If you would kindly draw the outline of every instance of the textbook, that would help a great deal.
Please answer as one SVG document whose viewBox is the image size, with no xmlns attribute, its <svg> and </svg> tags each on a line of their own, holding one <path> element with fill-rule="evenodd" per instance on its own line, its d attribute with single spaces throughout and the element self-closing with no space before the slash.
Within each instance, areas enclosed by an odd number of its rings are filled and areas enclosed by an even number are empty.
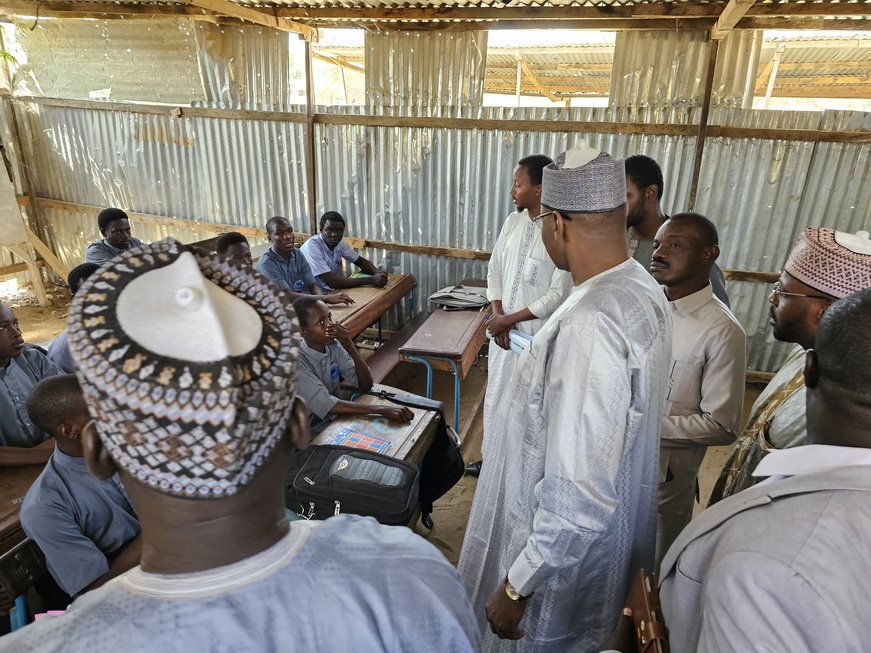
<svg viewBox="0 0 871 653">
<path fill-rule="evenodd" d="M 345 428 L 337 432 L 326 444 L 337 445 L 351 447 L 384 454 L 389 450 L 392 442 L 364 434 Z"/>
</svg>

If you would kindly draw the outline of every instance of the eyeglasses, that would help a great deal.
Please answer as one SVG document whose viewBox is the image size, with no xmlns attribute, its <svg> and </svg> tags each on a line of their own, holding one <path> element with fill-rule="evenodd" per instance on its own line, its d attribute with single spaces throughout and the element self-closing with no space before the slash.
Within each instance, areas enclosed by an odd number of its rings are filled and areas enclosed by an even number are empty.
<svg viewBox="0 0 871 653">
<path fill-rule="evenodd" d="M 537 222 L 547 216 L 553 214 L 557 212 L 556 210 L 552 210 L 541 214 L 535 217 L 531 218 L 531 220 L 533 223 Z M 564 220 L 571 221 L 572 218 L 564 213 L 559 213 Z"/>
<path fill-rule="evenodd" d="M 819 295 L 814 295 L 798 293 L 788 292 L 782 290 L 782 283 L 778 281 L 773 284 L 772 293 L 780 297 L 800 297 L 817 299 L 829 302 L 837 301 L 833 298 Z"/>
</svg>

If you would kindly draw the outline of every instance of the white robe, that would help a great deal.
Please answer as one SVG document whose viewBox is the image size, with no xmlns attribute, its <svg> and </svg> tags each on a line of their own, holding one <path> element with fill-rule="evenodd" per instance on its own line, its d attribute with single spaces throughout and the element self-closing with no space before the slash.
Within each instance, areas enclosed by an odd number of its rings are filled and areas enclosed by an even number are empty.
<svg viewBox="0 0 871 653">
<path fill-rule="evenodd" d="M 663 412 L 671 345 L 671 320 L 665 295 L 640 264 L 631 259 L 577 286 L 535 337 L 530 350 L 523 353 L 514 393 L 500 405 L 510 414 L 503 438 L 489 438 L 459 565 L 484 635 L 486 651 L 592 652 L 612 630 L 634 576 L 640 567 L 652 568 L 655 543 L 657 473 L 660 425 Z M 490 633 L 483 608 L 492 591 L 503 584 L 506 574 L 521 595 L 534 592 L 520 625 L 527 633 L 520 641 L 499 640 Z"/>
<path fill-rule="evenodd" d="M 494 246 L 488 267 L 487 284 L 487 297 L 489 301 L 501 301 L 505 315 L 527 308 L 539 318 L 518 323 L 515 328 L 527 334 L 534 335 L 570 292 L 572 287 L 571 275 L 567 272 L 557 269 L 547 253 L 541 237 L 541 222 L 532 222 L 527 210 L 509 214 Z M 487 439 L 501 437 L 505 422 L 504 401 L 518 370 L 518 356 L 509 350 L 504 350 L 491 340 L 488 353 L 488 379 L 483 413 L 484 439 L 482 451 L 487 448 Z"/>
</svg>

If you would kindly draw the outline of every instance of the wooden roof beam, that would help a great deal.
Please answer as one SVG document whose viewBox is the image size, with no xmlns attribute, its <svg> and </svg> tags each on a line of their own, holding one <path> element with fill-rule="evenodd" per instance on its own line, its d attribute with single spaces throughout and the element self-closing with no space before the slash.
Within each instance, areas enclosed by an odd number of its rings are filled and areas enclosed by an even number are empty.
<svg viewBox="0 0 871 653">
<path fill-rule="evenodd" d="M 729 2 L 723 10 L 711 31 L 711 38 L 714 40 L 721 40 L 727 36 L 752 6 L 756 0 L 729 0 Z"/>
<path fill-rule="evenodd" d="M 530 65 L 522 55 L 519 49 L 515 53 L 515 58 L 519 63 L 524 74 L 540 92 L 543 95 L 553 102 L 558 102 L 559 98 L 549 91 L 535 73 Z"/>
<path fill-rule="evenodd" d="M 298 34 L 307 41 L 318 42 L 318 32 L 316 28 L 279 17 L 272 11 L 266 11 L 237 4 L 228 0 L 187 0 L 187 4 L 206 9 L 216 14 L 239 19 L 263 26 L 279 30 Z"/>
<path fill-rule="evenodd" d="M 360 73 L 365 73 L 365 68 L 359 65 L 352 63 L 346 59 L 337 55 L 324 54 L 314 51 L 312 53 L 313 58 L 350 70 Z"/>
</svg>

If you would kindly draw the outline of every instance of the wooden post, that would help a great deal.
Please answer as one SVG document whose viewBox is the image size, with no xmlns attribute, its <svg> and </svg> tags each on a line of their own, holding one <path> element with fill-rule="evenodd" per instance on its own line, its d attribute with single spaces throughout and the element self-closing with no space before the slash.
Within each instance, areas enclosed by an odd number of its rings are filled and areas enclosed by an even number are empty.
<svg viewBox="0 0 871 653">
<path fill-rule="evenodd" d="M 719 40 L 711 40 L 710 45 L 710 50 L 704 94 L 696 145 L 688 210 L 693 212 L 696 202 L 701 168 L 704 150 L 704 145 L 707 133 L 708 120 L 712 98 L 712 93 L 715 70 L 719 46 Z"/>
<path fill-rule="evenodd" d="M 314 109 L 314 83 L 312 71 L 312 53 L 311 42 L 307 40 L 305 44 L 305 70 L 306 92 L 306 139 L 305 146 L 308 208 L 309 216 L 309 229 L 311 234 L 317 234 L 318 230 L 316 194 L 315 130 Z"/>
</svg>

